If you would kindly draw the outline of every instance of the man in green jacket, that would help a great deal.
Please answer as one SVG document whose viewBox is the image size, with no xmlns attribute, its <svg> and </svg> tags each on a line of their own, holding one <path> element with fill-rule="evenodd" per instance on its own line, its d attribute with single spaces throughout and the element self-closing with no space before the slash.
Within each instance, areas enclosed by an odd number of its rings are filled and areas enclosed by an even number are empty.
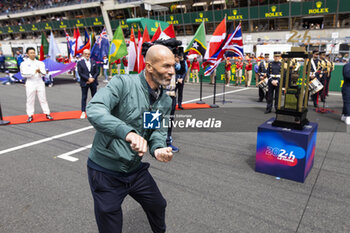
<svg viewBox="0 0 350 233">
<path fill-rule="evenodd" d="M 145 59 L 146 67 L 139 75 L 120 75 L 113 77 L 107 86 L 99 90 L 87 106 L 87 117 L 96 130 L 95 136 L 88 160 L 88 172 L 89 182 L 94 202 L 95 216 L 99 231 L 104 233 L 111 232 L 115 233 L 122 232 L 122 211 L 121 206 L 125 196 L 130 195 L 139 203 L 145 211 L 153 232 L 165 232 L 166 228 L 165 221 L 165 215 L 166 201 L 163 197 L 148 170 L 149 164 L 141 162 L 142 157 L 147 151 L 148 146 L 151 155 L 161 162 L 169 162 L 173 156 L 171 147 L 166 147 L 167 128 L 162 126 L 161 122 L 168 120 L 171 107 L 171 99 L 163 91 L 163 86 L 169 85 L 174 72 L 175 59 L 171 50 L 162 45 L 153 45 L 147 52 Z"/>
</svg>

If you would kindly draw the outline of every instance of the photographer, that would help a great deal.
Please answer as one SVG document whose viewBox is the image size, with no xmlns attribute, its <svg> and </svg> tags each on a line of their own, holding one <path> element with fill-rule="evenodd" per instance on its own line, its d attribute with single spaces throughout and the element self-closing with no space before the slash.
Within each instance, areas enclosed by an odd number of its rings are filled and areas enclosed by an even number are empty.
<svg viewBox="0 0 350 233">
<path fill-rule="evenodd" d="M 150 164 L 141 162 L 143 156 L 149 147 L 150 154 L 159 161 L 164 162 L 171 161 L 173 154 L 171 148 L 166 146 L 167 129 L 163 127 L 154 129 L 144 129 L 144 113 L 151 111 L 154 119 L 158 118 L 160 122 L 170 114 L 171 106 L 171 99 L 163 92 L 163 87 L 169 85 L 172 78 L 175 74 L 175 61 L 173 52 L 168 48 L 162 45 L 155 45 L 151 47 L 146 45 L 144 51 L 146 52 L 145 61 L 146 67 L 140 74 L 132 75 L 118 75 L 111 79 L 107 86 L 99 90 L 87 106 L 87 113 L 88 119 L 97 131 L 90 152 L 87 164 L 89 183 L 94 201 L 95 215 L 99 231 L 105 233 L 109 232 L 118 233 L 122 232 L 122 202 L 128 194 L 139 203 L 145 211 L 153 232 L 165 233 L 166 229 L 165 220 L 165 209 L 167 204 L 158 187 L 148 170 Z"/>
</svg>

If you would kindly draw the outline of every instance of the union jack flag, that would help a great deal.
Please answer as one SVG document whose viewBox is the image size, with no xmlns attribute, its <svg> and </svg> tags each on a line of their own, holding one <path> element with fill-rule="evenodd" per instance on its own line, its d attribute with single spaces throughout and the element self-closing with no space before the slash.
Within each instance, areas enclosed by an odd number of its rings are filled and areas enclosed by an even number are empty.
<svg viewBox="0 0 350 233">
<path fill-rule="evenodd" d="M 99 48 L 101 48 L 101 44 L 103 38 L 104 39 L 108 40 L 108 35 L 105 27 L 100 34 L 96 42 L 99 46 Z"/>
<path fill-rule="evenodd" d="M 69 52 L 73 57 L 74 55 L 74 51 L 73 47 L 75 46 L 75 40 L 72 40 L 68 33 L 67 34 L 66 30 L 63 31 L 65 31 L 66 41 L 67 39 L 67 44 Z"/>
<path fill-rule="evenodd" d="M 243 60 L 244 55 L 243 50 L 243 42 L 241 28 L 241 24 L 238 25 L 235 30 L 233 24 L 231 24 L 231 26 L 224 41 L 221 45 L 220 47 L 214 55 L 208 59 L 203 63 L 203 66 L 208 66 L 205 71 L 204 74 L 206 76 L 210 75 L 217 67 L 221 62 L 223 59 L 226 52 L 232 53 L 236 56 L 240 56 Z"/>
</svg>

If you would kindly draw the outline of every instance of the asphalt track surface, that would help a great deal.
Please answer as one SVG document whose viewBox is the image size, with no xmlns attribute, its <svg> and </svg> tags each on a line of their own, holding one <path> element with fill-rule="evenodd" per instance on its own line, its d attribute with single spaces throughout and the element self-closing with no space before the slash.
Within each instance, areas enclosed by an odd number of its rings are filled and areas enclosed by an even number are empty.
<svg viewBox="0 0 350 233">
<path fill-rule="evenodd" d="M 257 88 L 229 87 L 225 98 L 233 103 L 222 104 L 222 94 L 217 99 L 220 109 L 208 109 L 180 111 L 176 113 L 204 119 L 214 117 L 223 121 L 224 130 L 193 130 L 175 129 L 173 133 L 175 144 L 180 150 L 169 163 L 161 163 L 155 160 L 148 154 L 144 156 L 144 161 L 151 163 L 150 171 L 167 201 L 166 223 L 168 233 L 202 232 L 350 232 L 350 129 L 339 119 L 342 105 L 341 96 L 337 93 L 330 93 L 327 105 L 336 113 L 318 114 L 310 107 L 308 119 L 319 124 L 314 165 L 304 184 L 255 172 L 255 159 L 257 127 L 275 114 L 263 114 L 266 103 L 257 103 Z M 69 120 L 5 126 L 0 126 L 0 233 L 11 233 L 51 232 L 59 233 L 97 232 L 93 208 L 93 203 L 87 179 L 86 161 L 95 131 L 86 119 Z M 79 85 L 73 82 L 71 78 L 57 77 L 53 88 L 46 88 L 48 101 L 52 112 L 79 110 L 81 94 Z M 25 89 L 22 84 L 7 86 L 0 85 L 0 101 L 4 116 L 21 115 L 25 114 Z M 127 197 L 123 204 L 123 232 L 132 233 L 152 232 L 141 206 L 131 198 Z M 198 98 L 199 85 L 190 83 L 185 86 L 184 101 L 192 101 Z M 213 86 L 204 83 L 203 96 L 210 96 L 213 92 Z M 36 99 L 36 113 L 40 113 L 41 109 Z M 212 98 L 206 98 L 206 103 L 212 103 Z M 222 84 L 216 92 L 222 93 Z M 101 81 L 99 89 L 106 85 Z M 67 156 L 77 161 L 67 160 Z M 62 154 L 66 159 L 58 158 Z"/>
</svg>

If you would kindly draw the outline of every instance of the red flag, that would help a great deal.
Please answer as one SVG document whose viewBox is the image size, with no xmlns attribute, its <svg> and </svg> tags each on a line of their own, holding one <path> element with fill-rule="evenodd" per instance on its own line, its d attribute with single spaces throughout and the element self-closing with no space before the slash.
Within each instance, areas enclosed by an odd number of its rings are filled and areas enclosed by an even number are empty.
<svg viewBox="0 0 350 233">
<path fill-rule="evenodd" d="M 177 38 L 176 37 L 174 29 L 173 24 L 171 24 L 161 33 L 162 34 L 158 37 L 162 39 Z"/>
<path fill-rule="evenodd" d="M 74 34 L 75 46 L 75 55 L 79 54 L 79 52 L 78 52 L 81 48 L 83 45 L 83 43 L 81 39 L 79 29 L 77 28 Z"/>
<path fill-rule="evenodd" d="M 84 53 L 82 52 L 86 49 L 89 49 L 90 51 L 91 43 L 90 37 L 86 30 L 85 29 L 85 41 L 83 47 L 82 46 L 79 50 L 78 48 L 77 51 L 78 55 L 80 53 Z"/>
<path fill-rule="evenodd" d="M 141 38 L 141 33 L 139 29 L 138 38 L 138 48 L 137 52 L 138 56 L 138 73 L 140 73 L 145 67 L 144 56 L 142 54 L 142 44 L 145 42 L 149 42 L 150 40 L 149 34 L 147 28 L 147 26 L 145 26 L 144 32 L 142 37 Z"/>
<path fill-rule="evenodd" d="M 214 33 L 211 38 L 209 43 L 205 54 L 204 59 L 209 59 L 213 57 L 214 55 L 219 49 L 225 39 L 226 35 L 226 16 L 222 21 L 217 27 L 214 32 Z"/>
<path fill-rule="evenodd" d="M 161 29 L 160 24 L 152 38 L 151 42 L 153 42 L 157 40 L 160 36 L 161 32 Z"/>
<path fill-rule="evenodd" d="M 129 42 L 128 53 L 128 68 L 129 72 L 132 71 L 138 72 L 137 63 L 137 50 L 135 37 L 133 28 L 131 28 L 130 43 Z"/>
</svg>

